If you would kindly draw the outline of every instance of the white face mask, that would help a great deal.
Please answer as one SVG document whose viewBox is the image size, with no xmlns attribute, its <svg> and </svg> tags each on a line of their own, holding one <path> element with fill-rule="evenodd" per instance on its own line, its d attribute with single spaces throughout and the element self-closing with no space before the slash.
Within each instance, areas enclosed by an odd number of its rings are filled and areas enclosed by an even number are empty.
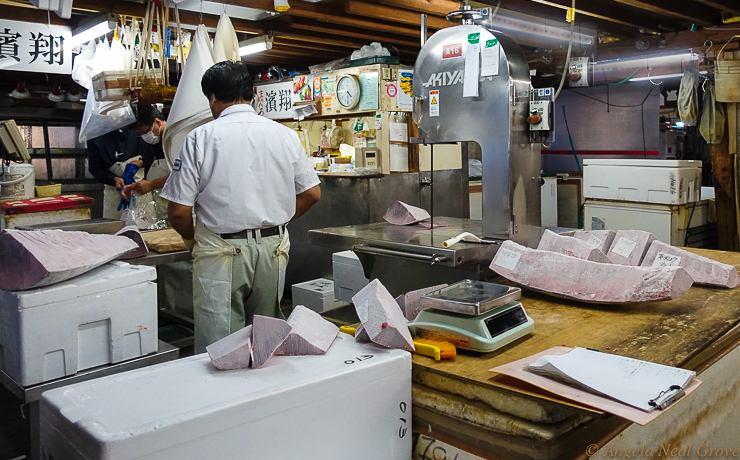
<svg viewBox="0 0 740 460">
<path fill-rule="evenodd" d="M 160 141 L 160 136 L 157 136 L 153 134 L 153 130 L 151 130 L 141 136 L 143 140 L 149 144 L 154 145 L 158 144 Z"/>
</svg>

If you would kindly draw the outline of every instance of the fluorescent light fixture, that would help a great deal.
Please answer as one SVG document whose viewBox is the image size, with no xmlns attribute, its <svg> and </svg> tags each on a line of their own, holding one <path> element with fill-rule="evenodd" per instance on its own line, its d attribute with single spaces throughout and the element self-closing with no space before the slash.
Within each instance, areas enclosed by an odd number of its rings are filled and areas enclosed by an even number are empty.
<svg viewBox="0 0 740 460">
<path fill-rule="evenodd" d="M 245 41 L 240 42 L 239 55 L 244 56 L 252 54 L 271 49 L 273 44 L 273 37 L 269 35 L 263 35 L 253 38 L 249 39 Z"/>
<path fill-rule="evenodd" d="M 520 36 L 526 36 L 533 42 L 538 40 L 544 44 L 553 42 L 562 43 L 569 43 L 571 36 L 570 27 L 551 24 L 544 22 L 538 22 L 536 18 L 526 15 L 518 15 L 510 11 L 500 10 L 496 15 L 491 18 L 492 8 L 488 7 L 481 10 L 486 25 L 496 30 L 500 30 L 511 35 L 516 39 Z M 592 45 L 596 42 L 594 36 L 587 34 L 573 31 L 573 42 L 577 44 L 588 45 Z"/>
<path fill-rule="evenodd" d="M 655 81 L 661 81 L 667 79 L 680 78 L 685 74 L 681 73 L 675 73 L 671 74 L 659 75 L 655 75 L 640 77 L 635 77 L 630 79 L 629 81 L 632 82 L 646 81 L 650 80 Z M 700 74 L 705 75 L 707 74 L 707 71 L 700 71 Z"/>
<path fill-rule="evenodd" d="M 96 16 L 84 22 L 77 28 L 73 30 L 73 34 L 69 44 L 72 48 L 88 42 L 98 37 L 105 35 L 116 28 L 117 18 L 113 15 L 109 14 L 102 16 Z"/>
<path fill-rule="evenodd" d="M 636 57 L 619 58 L 596 62 L 594 65 L 600 70 L 608 70 L 631 69 L 645 67 L 651 67 L 657 65 L 677 64 L 699 59 L 698 56 L 690 52 L 682 52 L 680 53 L 657 55 L 647 55 L 635 58 Z"/>
</svg>

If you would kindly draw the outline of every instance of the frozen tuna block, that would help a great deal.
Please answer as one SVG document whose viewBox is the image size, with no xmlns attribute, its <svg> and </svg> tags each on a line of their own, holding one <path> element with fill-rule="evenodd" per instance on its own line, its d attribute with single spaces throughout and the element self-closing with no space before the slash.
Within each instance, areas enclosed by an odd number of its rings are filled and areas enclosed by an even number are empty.
<svg viewBox="0 0 740 460">
<path fill-rule="evenodd" d="M 617 231 L 611 246 L 606 256 L 615 264 L 636 266 L 640 265 L 650 245 L 656 239 L 652 233 L 639 230 L 621 230 Z"/>
<path fill-rule="evenodd" d="M 375 279 L 353 297 L 352 300 L 363 327 L 372 342 L 390 348 L 404 349 L 410 351 L 415 350 L 413 340 L 409 331 L 406 318 L 395 300 L 379 280 Z"/>
<path fill-rule="evenodd" d="M 85 232 L 54 230 L 25 231 L 9 229 L 0 233 L 0 289 L 14 291 L 42 287 L 63 281 L 82 274 L 106 263 L 136 248 L 136 243 L 125 237 L 110 235 L 89 234 Z"/>
<path fill-rule="evenodd" d="M 395 225 L 407 225 L 419 222 L 423 220 L 428 219 L 431 217 L 429 213 L 423 209 L 409 205 L 399 201 L 397 201 L 391 205 L 386 212 L 383 218 L 388 222 Z"/>
<path fill-rule="evenodd" d="M 291 331 L 291 327 L 285 320 L 258 315 L 254 315 L 252 333 L 252 368 L 255 369 L 262 367 L 270 357 L 274 354 L 277 349 L 286 339 Z"/>
<path fill-rule="evenodd" d="M 447 286 L 447 284 L 438 285 L 409 292 L 400 296 L 395 299 L 408 321 L 414 321 L 422 309 L 420 300 L 422 296 L 443 288 Z"/>
<path fill-rule="evenodd" d="M 244 328 L 206 347 L 206 350 L 213 364 L 217 369 L 224 370 L 244 369 L 248 368 L 251 360 L 251 347 L 252 325 L 249 325 Z"/>
<path fill-rule="evenodd" d="M 656 240 L 651 245 L 642 263 L 643 266 L 653 267 L 672 266 L 679 266 L 684 268 L 693 279 L 696 284 L 700 284 L 730 288 L 736 288 L 740 283 L 740 278 L 734 266 L 715 261 L 672 246 Z"/>
<path fill-rule="evenodd" d="M 114 234 L 117 236 L 123 236 L 130 239 L 137 244 L 137 248 L 126 253 L 118 257 L 119 260 L 126 260 L 141 257 L 145 255 L 149 252 L 145 242 L 139 230 L 136 226 L 130 225 L 132 226 L 126 226 Z"/>
<path fill-rule="evenodd" d="M 615 236 L 616 232 L 612 230 L 577 230 L 574 234 L 574 238 L 584 241 L 589 245 L 598 249 L 605 254 L 609 251 Z"/>
<path fill-rule="evenodd" d="M 545 230 L 537 249 L 542 250 L 560 253 L 569 256 L 591 261 L 602 263 L 612 263 L 605 254 L 600 250 L 587 244 L 587 243 L 579 239 L 572 237 L 559 235 L 549 230 Z"/>
<path fill-rule="evenodd" d="M 336 338 L 339 332 L 339 328 L 325 319 L 318 313 L 302 305 L 297 305 L 287 320 L 288 325 L 292 328 L 286 339 L 278 348 L 275 352 L 276 355 L 298 356 L 307 355 L 318 355 L 325 354 Z"/>
<path fill-rule="evenodd" d="M 567 256 L 554 252 L 530 249 L 510 241 L 505 241 L 498 251 L 490 267 L 494 271 L 504 277 L 524 287 L 558 297 L 596 303 L 624 303 L 643 302 L 675 299 L 686 293 L 694 281 L 682 267 L 641 267 L 598 263 Z"/>
<path fill-rule="evenodd" d="M 357 342 L 363 343 L 367 343 L 371 342 L 370 338 L 365 330 L 362 325 L 361 323 L 356 330 L 355 333 L 355 338 Z"/>
</svg>

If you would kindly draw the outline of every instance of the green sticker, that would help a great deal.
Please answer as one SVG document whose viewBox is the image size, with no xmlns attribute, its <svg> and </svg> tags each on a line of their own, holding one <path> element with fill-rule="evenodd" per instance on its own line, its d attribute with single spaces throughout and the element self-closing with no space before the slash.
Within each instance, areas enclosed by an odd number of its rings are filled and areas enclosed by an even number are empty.
<svg viewBox="0 0 740 460">
<path fill-rule="evenodd" d="M 485 45 L 486 48 L 491 48 L 497 45 L 498 44 L 498 40 L 496 39 L 490 39 L 492 40 L 488 40 Z"/>
<path fill-rule="evenodd" d="M 470 44 L 475 44 L 479 43 L 480 33 L 473 33 L 468 35 L 468 40 Z"/>
</svg>

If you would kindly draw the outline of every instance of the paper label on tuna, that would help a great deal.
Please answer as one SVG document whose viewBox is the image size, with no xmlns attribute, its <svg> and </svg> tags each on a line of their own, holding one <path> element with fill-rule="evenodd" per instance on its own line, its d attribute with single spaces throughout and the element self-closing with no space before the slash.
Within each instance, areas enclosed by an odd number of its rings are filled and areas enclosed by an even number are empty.
<svg viewBox="0 0 740 460">
<path fill-rule="evenodd" d="M 679 266 L 682 257 L 679 256 L 668 254 L 659 251 L 651 267 L 664 267 Z"/>
<path fill-rule="evenodd" d="M 586 242 L 588 245 L 594 248 L 600 248 L 604 241 L 594 235 L 590 235 L 589 239 Z"/>
<path fill-rule="evenodd" d="M 630 256 L 637 244 L 637 242 L 628 239 L 623 237 L 621 237 L 615 246 L 612 252 L 626 258 Z"/>
<path fill-rule="evenodd" d="M 514 270 L 521 256 L 521 253 L 505 249 L 500 249 L 496 258 L 494 264 L 500 266 L 509 270 Z"/>
</svg>

